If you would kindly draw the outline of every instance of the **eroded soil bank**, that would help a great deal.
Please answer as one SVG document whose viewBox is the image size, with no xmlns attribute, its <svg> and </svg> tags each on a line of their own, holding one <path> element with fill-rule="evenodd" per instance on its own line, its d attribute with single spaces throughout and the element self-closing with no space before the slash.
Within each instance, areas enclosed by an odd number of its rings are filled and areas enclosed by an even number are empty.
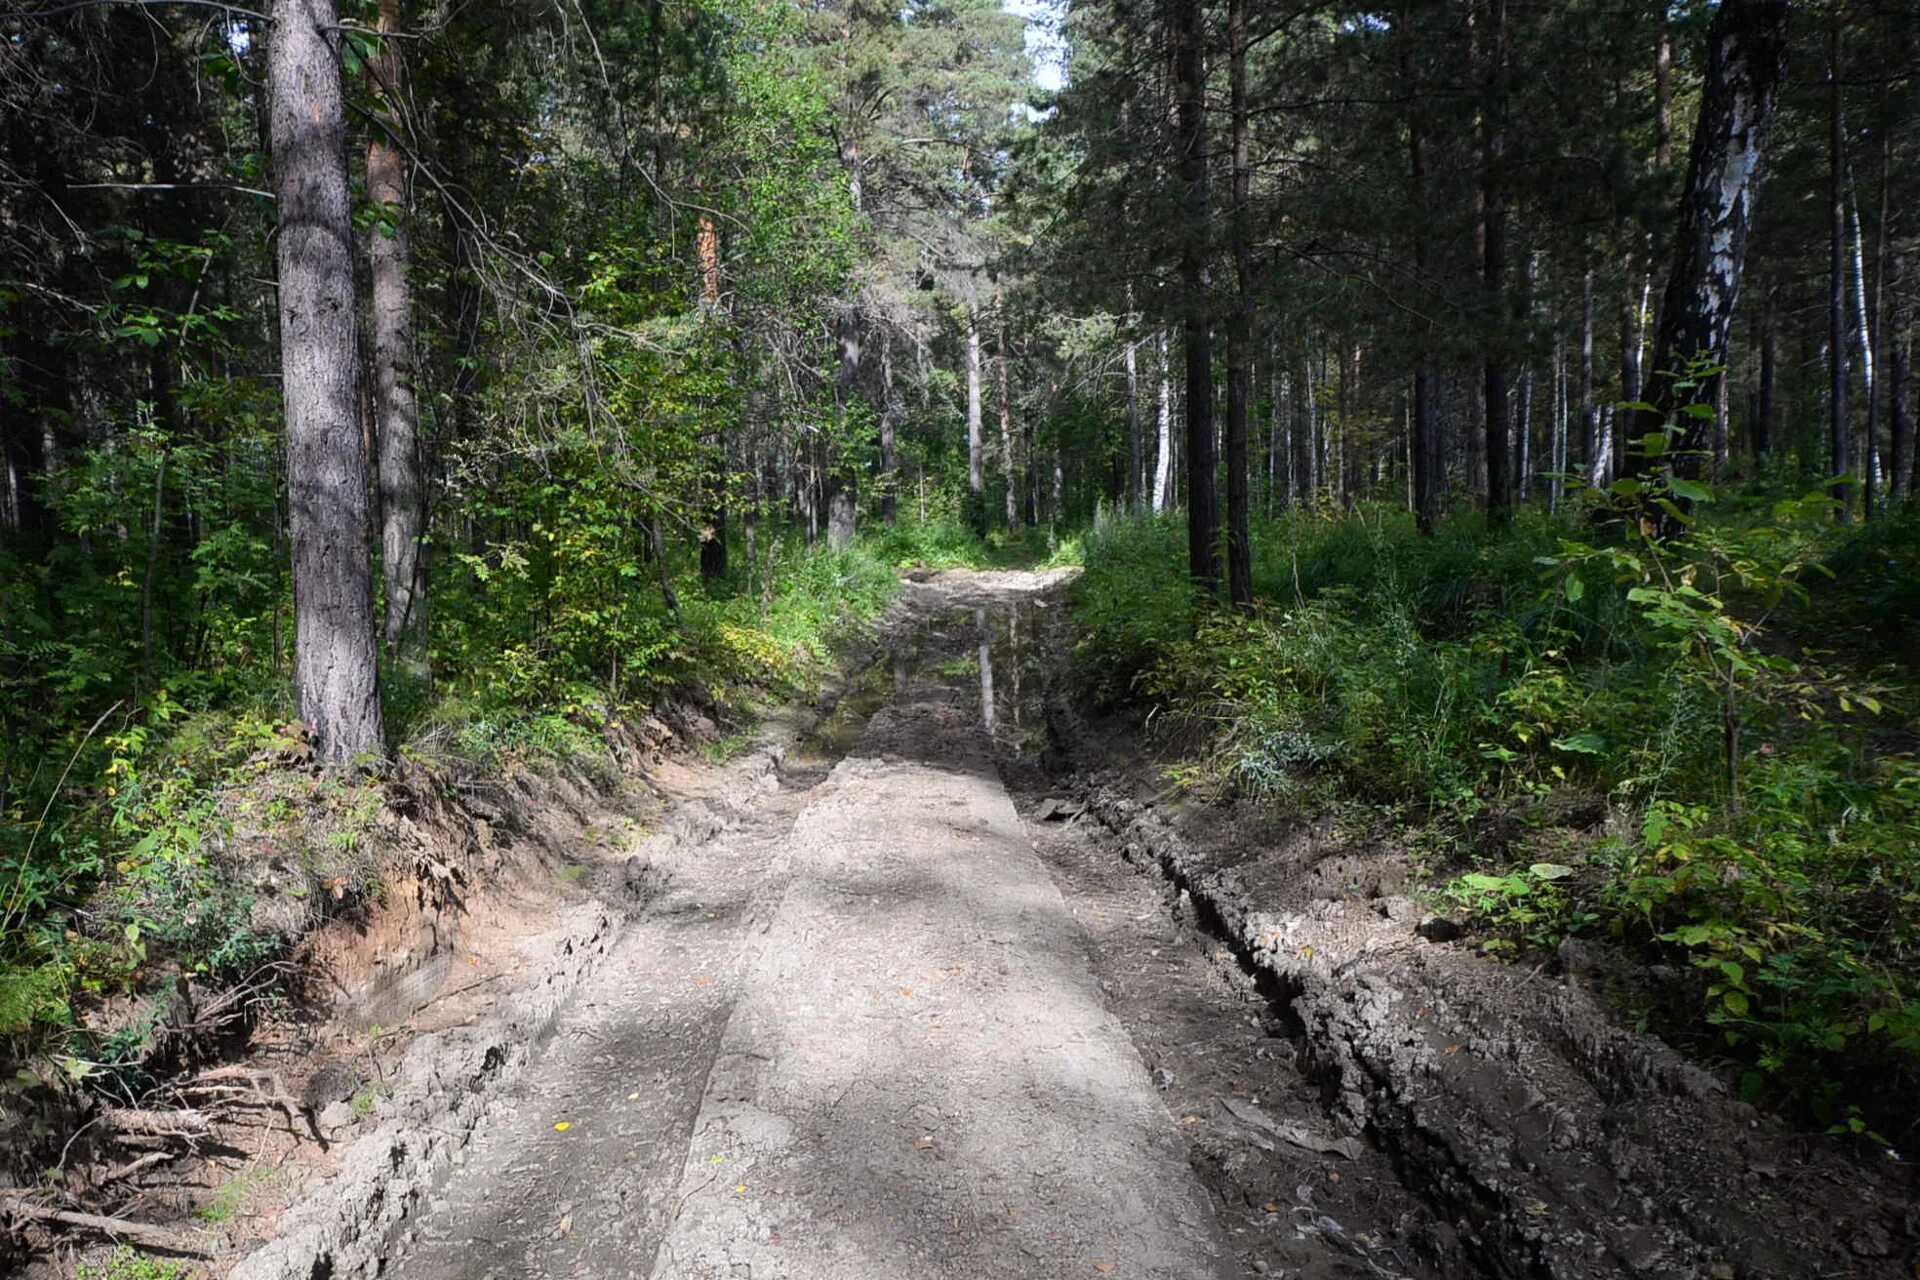
<svg viewBox="0 0 1920 1280">
<path fill-rule="evenodd" d="M 1123 718 L 1084 719 L 1071 672 L 1071 628 L 1062 628 L 1041 673 L 1048 745 L 1031 772 L 1008 771 L 1076 811 L 1085 844 L 1150 876 L 1179 918 L 1219 944 L 1259 989 L 1272 1015 L 1269 1055 L 1296 1063 L 1305 1091 L 1299 1122 L 1322 1124 L 1385 1160 L 1419 1213 L 1374 1223 L 1396 1255 L 1449 1275 L 1711 1277 L 1913 1276 L 1920 1265 L 1920 1213 L 1912 1164 L 1842 1148 L 1833 1138 L 1797 1132 L 1735 1099 L 1724 1081 L 1633 1027 L 1607 1002 L 1590 953 L 1576 946 L 1508 965 L 1487 959 L 1457 925 L 1422 908 L 1406 851 L 1394 843 L 1347 835 L 1326 819 L 1178 800 L 1138 725 Z M 1226 1164 L 1208 1150 L 1246 1122 L 1223 1095 L 1214 1127 L 1198 1124 L 1197 1157 Z"/>
</svg>

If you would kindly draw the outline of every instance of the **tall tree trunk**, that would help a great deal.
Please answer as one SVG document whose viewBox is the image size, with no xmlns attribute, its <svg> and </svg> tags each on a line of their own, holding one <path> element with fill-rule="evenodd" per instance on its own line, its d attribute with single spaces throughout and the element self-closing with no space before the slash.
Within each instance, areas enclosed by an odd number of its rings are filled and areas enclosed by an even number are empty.
<svg viewBox="0 0 1920 1280">
<path fill-rule="evenodd" d="M 1760 343 L 1760 365 L 1756 407 L 1752 429 L 1752 450 L 1756 460 L 1767 457 L 1773 448 L 1777 373 L 1777 338 L 1772 299 L 1769 294 L 1764 310 Z"/>
<path fill-rule="evenodd" d="M 1152 494 L 1152 510 L 1156 515 L 1168 510 L 1171 494 L 1173 436 L 1171 427 L 1172 411 L 1172 392 L 1168 330 L 1163 326 L 1158 332 L 1158 369 L 1157 438 L 1155 470 Z"/>
<path fill-rule="evenodd" d="M 1291 502 L 1290 458 L 1286 454 L 1287 448 L 1285 407 L 1288 389 L 1288 380 L 1276 351 L 1272 356 L 1269 374 L 1271 397 L 1267 465 L 1268 487 L 1266 515 L 1271 520 L 1277 512 L 1281 493 L 1287 494 L 1287 502 Z M 1283 482 L 1282 467 L 1289 471 Z"/>
<path fill-rule="evenodd" d="M 427 673 L 428 602 L 424 472 L 415 387 L 411 284 L 409 278 L 411 216 L 401 153 L 378 124 L 371 131 L 366 158 L 367 199 L 383 217 L 368 234 L 373 408 L 377 437 L 384 593 L 384 638 L 388 660 L 420 677 Z M 389 34 L 369 66 L 370 83 L 386 128 L 398 129 L 401 113 L 399 40 Z M 399 0 L 380 0 L 378 28 L 383 34 L 396 32 L 400 25 Z"/>
<path fill-rule="evenodd" d="M 1210 220 L 1204 43 L 1204 0 L 1172 0 L 1175 80 L 1178 94 L 1176 150 L 1185 206 L 1182 212 L 1180 266 L 1184 303 L 1187 512 L 1190 576 L 1196 589 L 1210 595 L 1217 593 L 1220 577 L 1218 546 L 1220 522 L 1217 488 L 1210 304 L 1211 285 L 1207 264 Z"/>
<path fill-rule="evenodd" d="M 901 406 L 895 382 L 892 358 L 892 343 L 883 335 L 880 344 L 880 368 L 883 398 L 880 425 L 880 471 L 881 511 L 883 523 L 890 528 L 897 524 L 899 475 L 898 460 L 898 431 Z"/>
<path fill-rule="evenodd" d="M 1617 312 L 1618 344 L 1618 394 L 1615 402 L 1639 402 L 1645 393 L 1644 335 L 1649 286 L 1636 282 L 1648 278 L 1638 273 L 1634 251 L 1630 247 L 1622 256 L 1622 275 Z M 1610 426 L 1600 443 L 1600 455 L 1603 461 L 1595 484 L 1604 485 L 1625 471 L 1627 451 L 1625 439 L 1634 420 L 1631 416 L 1616 413 L 1607 405 L 1604 419 Z"/>
<path fill-rule="evenodd" d="M 1484 369 L 1484 452 L 1486 471 L 1485 503 L 1488 515 L 1497 521 L 1506 519 L 1511 503 L 1508 345 L 1511 316 L 1507 294 L 1508 212 L 1504 186 L 1505 114 L 1506 0 L 1487 0 L 1486 64 L 1482 118 L 1481 192 L 1484 206 L 1483 279 L 1490 330 Z"/>
<path fill-rule="evenodd" d="M 1229 600 L 1235 607 L 1251 610 L 1253 599 L 1250 529 L 1249 456 L 1249 422 L 1252 394 L 1254 279 L 1250 226 L 1251 172 L 1247 78 L 1248 0 L 1230 0 L 1228 18 L 1232 169 L 1231 248 L 1236 270 L 1236 296 L 1228 332 L 1225 450 L 1227 524 L 1227 565 Z"/>
<path fill-rule="evenodd" d="M 1851 518 L 1852 484 L 1851 431 L 1848 413 L 1848 372 L 1846 302 L 1846 239 L 1844 98 L 1840 72 L 1842 10 L 1837 5 L 1832 8 L 1829 24 L 1828 74 L 1829 92 L 1829 243 L 1828 304 L 1831 474 L 1841 482 L 1834 487 L 1837 518 L 1844 523 Z"/>
<path fill-rule="evenodd" d="M 1738 296 L 1755 196 L 1773 120 L 1785 61 L 1787 0 L 1739 0 L 1719 6 L 1710 28 L 1701 95 L 1676 237 L 1674 259 L 1659 314 L 1653 368 L 1679 371 L 1699 359 L 1723 360 Z M 1659 431 L 1678 414 L 1680 389 L 1664 376 L 1646 397 L 1655 408 L 1638 419 L 1641 434 Z M 1683 425 L 1683 452 L 1674 465 L 1683 475 L 1697 474 L 1705 424 L 1690 416 Z M 1712 404 L 1717 376 L 1692 392 L 1693 402 Z"/>
<path fill-rule="evenodd" d="M 982 355 L 977 310 L 973 303 L 968 302 L 965 314 L 966 333 L 967 421 L 969 469 L 969 507 L 968 518 L 977 533 L 985 533 L 985 460 L 982 421 Z"/>
<path fill-rule="evenodd" d="M 335 767 L 380 752 L 384 746 L 368 545 L 370 529 L 365 440 L 356 413 L 359 381 L 351 203 L 337 13 L 332 0 L 276 0 L 270 56 L 282 377 L 287 437 L 295 614 L 295 685 L 298 714 L 310 731 L 317 761 Z"/>
<path fill-rule="evenodd" d="M 1850 263 L 1852 272 L 1854 315 L 1854 334 L 1860 361 L 1864 407 L 1861 447 L 1859 451 L 1864 481 L 1862 488 L 1866 513 L 1869 518 L 1874 515 L 1879 481 L 1878 418 L 1878 386 L 1876 380 L 1874 328 L 1869 319 L 1867 299 L 1867 275 L 1863 232 L 1859 215 L 1857 194 L 1849 191 Z"/>
<path fill-rule="evenodd" d="M 1437 523 L 1445 477 L 1445 460 L 1439 425 L 1436 377 L 1432 367 L 1431 322 L 1416 317 L 1411 416 L 1411 458 L 1416 526 L 1422 534 L 1432 534 Z M 1427 288 L 1431 268 L 1425 146 L 1424 107 L 1419 93 L 1411 6 L 1402 6 L 1401 76 L 1409 92 L 1407 103 L 1409 182 L 1415 288 Z"/>
<path fill-rule="evenodd" d="M 1017 532 L 1021 523 L 1021 487 L 1017 464 L 1010 397 L 1006 326 L 1003 314 L 999 322 L 997 339 L 997 387 L 1003 469 L 1006 477 L 1004 512 L 1008 532 Z"/>
<path fill-rule="evenodd" d="M 1130 340 L 1124 346 L 1129 444 L 1129 473 L 1127 493 L 1132 511 L 1139 515 L 1148 508 L 1144 482 L 1144 450 L 1143 429 L 1139 396 L 1138 361 L 1137 356 L 1138 340 Z"/>
<path fill-rule="evenodd" d="M 1296 434 L 1296 455 L 1298 459 L 1298 472 L 1301 480 L 1303 501 L 1309 506 L 1317 506 L 1320 481 L 1321 431 L 1318 401 L 1318 385 L 1315 378 L 1313 358 L 1309 356 L 1303 362 L 1303 401 L 1306 417 L 1306 429 Z"/>
<path fill-rule="evenodd" d="M 1671 87 L 1672 49 L 1671 32 L 1666 13 L 1663 8 L 1658 16 L 1659 32 L 1655 56 L 1655 164 L 1659 173 L 1664 175 L 1672 168 L 1672 92 Z"/>
<path fill-rule="evenodd" d="M 1892 321 L 1887 338 L 1889 361 L 1887 388 L 1890 416 L 1890 485 L 1893 498 L 1897 503 L 1910 497 L 1914 464 L 1914 426 L 1908 399 L 1912 304 L 1900 295 L 1903 260 L 1897 253 L 1892 259 L 1886 288 L 1894 300 Z"/>
<path fill-rule="evenodd" d="M 1583 279 L 1578 392 L 1580 404 L 1581 460 L 1589 485 L 1598 488 L 1605 484 L 1601 463 L 1601 444 L 1599 430 L 1599 414 L 1594 392 L 1595 317 L 1594 270 L 1589 256 Z"/>
</svg>

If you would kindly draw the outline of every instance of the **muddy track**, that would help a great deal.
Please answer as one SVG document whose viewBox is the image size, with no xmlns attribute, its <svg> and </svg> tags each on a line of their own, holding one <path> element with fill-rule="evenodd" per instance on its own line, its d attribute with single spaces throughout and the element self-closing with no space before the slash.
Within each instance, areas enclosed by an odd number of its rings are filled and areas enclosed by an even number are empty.
<svg viewBox="0 0 1920 1280">
<path fill-rule="evenodd" d="M 1658 1042 L 1623 1029 L 1571 974 L 1501 966 L 1421 935 L 1399 854 L 1211 808 L 1163 809 L 1152 801 L 1158 777 L 1129 725 L 1088 726 L 1073 704 L 1070 623 L 1058 579 L 950 572 L 911 586 L 880 642 L 806 737 L 705 773 L 670 828 L 633 848 L 622 872 L 632 916 L 600 934 L 567 999 L 521 1009 L 527 1032 L 485 1056 L 510 1069 L 476 1082 L 450 1042 L 417 1051 L 419 1079 L 452 1090 L 441 1117 L 405 1111 L 348 1157 L 361 1189 L 328 1188 L 286 1224 L 290 1235 L 234 1272 L 249 1277 L 820 1277 L 1450 1277 L 1910 1277 L 1920 1222 L 1897 1179 L 1759 1117 Z"/>
</svg>

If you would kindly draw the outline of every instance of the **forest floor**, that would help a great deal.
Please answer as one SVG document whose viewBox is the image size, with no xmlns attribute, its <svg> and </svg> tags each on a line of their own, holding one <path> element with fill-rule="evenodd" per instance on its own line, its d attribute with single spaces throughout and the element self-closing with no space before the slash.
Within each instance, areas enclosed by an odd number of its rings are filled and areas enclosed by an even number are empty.
<svg viewBox="0 0 1920 1280">
<path fill-rule="evenodd" d="M 1578 964 L 1524 972 L 1480 958 L 1414 903 L 1398 852 L 1200 806 L 1171 805 L 1136 724 L 1081 720 L 1071 698 L 1067 572 L 948 571 L 910 583 L 873 649 L 817 724 L 730 761 L 674 765 L 674 818 L 609 850 L 596 871 L 629 906 L 611 929 L 591 897 L 522 970 L 446 1031 L 414 1041 L 366 1133 L 300 1187 L 235 1277 L 658 1277 L 662 1280 L 968 1277 L 1910 1276 L 1920 1233 L 1909 1186 L 1731 1103 L 1711 1078 L 1609 1018 Z M 577 980 L 543 1006 L 540 985 L 566 955 Z M 515 1045 L 486 1028 L 518 1016 Z"/>
</svg>

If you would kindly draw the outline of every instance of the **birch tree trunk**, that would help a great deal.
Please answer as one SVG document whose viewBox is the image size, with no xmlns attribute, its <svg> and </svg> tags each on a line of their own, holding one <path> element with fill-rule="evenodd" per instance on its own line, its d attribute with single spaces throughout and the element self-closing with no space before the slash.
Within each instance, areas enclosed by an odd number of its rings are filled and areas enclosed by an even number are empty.
<svg viewBox="0 0 1920 1280">
<path fill-rule="evenodd" d="M 968 302 L 965 313 L 966 338 L 967 420 L 969 471 L 969 520 L 979 532 L 984 533 L 985 511 L 985 462 L 982 426 L 982 353 L 977 311 L 973 303 Z"/>
<path fill-rule="evenodd" d="M 1739 291 L 1756 192 L 1773 123 L 1785 61 L 1787 0 L 1736 0 L 1717 9 L 1708 37 L 1703 84 L 1675 242 L 1675 254 L 1659 317 L 1653 367 L 1660 370 L 1681 370 L 1697 359 L 1724 359 Z M 1641 415 L 1636 428 L 1644 434 L 1662 429 L 1677 411 L 1679 391 L 1672 378 L 1662 378 L 1647 396 L 1655 410 Z M 1686 475 L 1696 475 L 1709 424 L 1688 417 L 1676 469 Z M 1692 392 L 1694 401 L 1712 404 L 1717 376 Z"/>
<path fill-rule="evenodd" d="M 1147 510 L 1147 496 L 1145 490 L 1143 431 L 1139 398 L 1138 365 L 1138 340 L 1127 342 L 1124 349 L 1129 441 L 1129 469 L 1128 496 L 1131 508 L 1136 515 Z"/>
</svg>

